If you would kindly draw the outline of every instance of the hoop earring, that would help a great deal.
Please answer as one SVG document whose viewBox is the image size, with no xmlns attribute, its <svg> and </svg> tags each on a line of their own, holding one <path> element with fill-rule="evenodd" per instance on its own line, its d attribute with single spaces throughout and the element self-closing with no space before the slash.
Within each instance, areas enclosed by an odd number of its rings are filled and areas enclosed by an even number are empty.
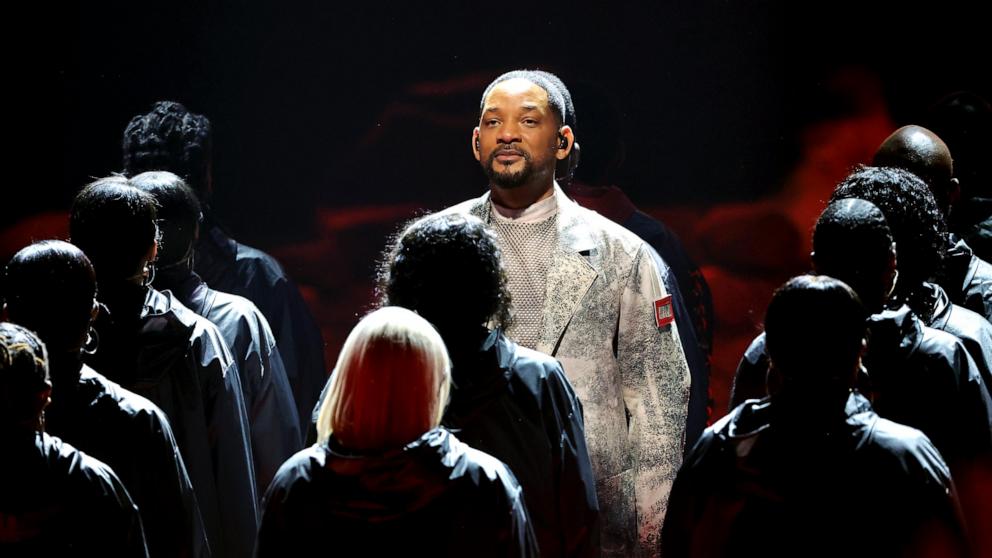
<svg viewBox="0 0 992 558">
<path fill-rule="evenodd" d="M 87 333 L 86 341 L 81 350 L 88 355 L 92 355 L 96 353 L 98 349 L 100 340 L 97 332 L 91 325 Z"/>
<path fill-rule="evenodd" d="M 148 262 L 145 267 L 145 272 L 142 283 L 142 286 L 146 287 L 150 287 L 155 279 L 156 271 L 156 265 L 152 262 Z"/>
</svg>

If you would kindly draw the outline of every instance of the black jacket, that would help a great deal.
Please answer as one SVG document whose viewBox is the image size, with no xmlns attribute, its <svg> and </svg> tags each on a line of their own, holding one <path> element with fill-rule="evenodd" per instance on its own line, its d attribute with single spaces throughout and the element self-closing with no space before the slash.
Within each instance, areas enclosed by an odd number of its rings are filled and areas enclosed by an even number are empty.
<svg viewBox="0 0 992 558">
<path fill-rule="evenodd" d="M 297 287 L 274 258 L 264 252 L 237 242 L 228 236 L 216 224 L 210 224 L 202 231 L 195 253 L 195 271 L 213 289 L 247 298 L 256 305 L 271 326 L 294 395 L 301 432 L 309 425 L 310 413 L 327 378 L 327 371 L 324 361 L 324 344 L 321 333 Z"/>
<path fill-rule="evenodd" d="M 595 481 L 586 445 L 581 406 L 559 363 L 553 357 L 516 345 L 498 330 L 489 333 L 484 330 L 463 344 L 445 336 L 453 361 L 453 387 L 443 424 L 471 447 L 489 454 L 504 462 L 520 482 L 542 556 L 599 556 L 599 528 Z"/>
<path fill-rule="evenodd" d="M 992 264 L 976 256 L 964 240 L 952 236 L 952 242 L 945 259 L 941 284 L 947 292 L 952 302 L 977 313 L 988 320 L 992 320 Z"/>
<path fill-rule="evenodd" d="M 314 548 L 325 548 L 327 552 L 342 556 L 452 556 L 497 557 L 537 556 L 538 552 L 519 486 L 507 467 L 493 457 L 472 449 L 443 429 L 434 429 L 403 448 L 375 455 L 355 455 L 327 445 L 315 445 L 296 454 L 281 467 L 265 495 L 263 515 L 256 546 L 256 557 L 312 555 Z"/>
<path fill-rule="evenodd" d="M 665 558 L 731 556 L 917 556 L 960 556 L 965 552 L 964 532 L 949 472 L 939 453 L 920 431 L 878 417 L 864 397 L 852 392 L 843 413 L 834 419 L 814 422 L 801 409 L 784 410 L 789 406 L 776 398 L 747 401 L 706 431 L 684 463 L 673 486 L 662 536 L 662 551 Z"/>
<path fill-rule="evenodd" d="M 153 558 L 182 556 L 199 557 L 210 555 L 206 534 L 192 486 L 169 423 L 162 411 L 147 399 L 126 390 L 84 365 L 73 377 L 56 377 L 51 403 L 46 410 L 46 431 L 109 465 L 120 478 L 140 511 L 150 554 Z"/>
<path fill-rule="evenodd" d="M 248 422 L 240 380 L 230 354 L 216 326 L 181 305 L 170 293 L 147 289 L 137 322 L 130 316 L 112 316 L 102 312 L 94 324 L 100 340 L 98 351 L 87 358 L 87 363 L 124 387 L 149 399 L 165 412 L 172 427 L 194 488 L 213 555 L 238 557 L 250 555 L 258 520 L 258 506 Z"/>
<path fill-rule="evenodd" d="M 80 556 L 141 557 L 148 556 L 140 518 L 136 507 L 119 479 L 107 465 L 43 432 L 19 431 L 0 431 L 0 445 L 3 449 L 3 457 L 0 461 L 0 555 L 5 557 Z"/>
<path fill-rule="evenodd" d="M 924 326 L 908 308 L 904 306 L 898 310 L 889 310 L 873 316 L 869 322 L 870 337 L 868 351 L 864 359 L 865 371 L 859 378 L 859 388 L 871 398 L 873 407 L 885 418 L 922 430 L 949 460 L 969 459 L 992 452 L 992 400 L 975 364 L 961 342 L 950 334 Z M 731 399 L 735 406 L 746 400 L 764 397 L 768 362 L 765 352 L 765 338 L 763 333 L 748 348 L 738 367 Z"/>
<path fill-rule="evenodd" d="M 929 283 L 925 285 L 929 292 L 932 311 L 932 317 L 927 325 L 935 329 L 945 331 L 960 339 L 978 367 L 979 372 L 986 386 L 992 386 L 992 324 L 981 316 L 970 310 L 951 303 L 945 290 L 938 285 Z"/>
</svg>

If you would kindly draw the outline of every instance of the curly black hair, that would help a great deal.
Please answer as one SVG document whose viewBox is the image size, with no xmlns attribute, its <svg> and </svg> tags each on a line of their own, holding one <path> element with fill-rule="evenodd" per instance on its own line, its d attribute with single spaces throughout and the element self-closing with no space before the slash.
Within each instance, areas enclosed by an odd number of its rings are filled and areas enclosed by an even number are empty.
<svg viewBox="0 0 992 558">
<path fill-rule="evenodd" d="M 435 214 L 420 219 L 405 227 L 380 263 L 377 292 L 379 304 L 401 306 L 417 312 L 443 332 L 456 332 L 461 328 L 487 324 L 504 329 L 510 325 L 510 295 L 496 237 L 479 218 L 461 214 Z"/>
<path fill-rule="evenodd" d="M 831 202 L 848 198 L 859 198 L 870 202 L 879 208 L 885 217 L 897 245 L 899 278 L 893 299 L 908 304 L 924 321 L 928 321 L 932 312 L 923 283 L 931 280 L 940 272 L 948 244 L 948 235 L 944 217 L 927 185 L 917 176 L 902 169 L 887 167 L 859 166 L 839 184 L 830 198 Z"/>
<path fill-rule="evenodd" d="M 158 170 L 173 172 L 183 178 L 190 187 L 202 197 L 206 192 L 209 181 L 209 166 L 212 132 L 211 122 L 204 116 L 192 113 L 182 104 L 170 101 L 161 101 L 154 104 L 150 112 L 135 116 L 129 123 L 124 131 L 122 144 L 124 172 L 129 177 L 144 172 Z"/>
</svg>

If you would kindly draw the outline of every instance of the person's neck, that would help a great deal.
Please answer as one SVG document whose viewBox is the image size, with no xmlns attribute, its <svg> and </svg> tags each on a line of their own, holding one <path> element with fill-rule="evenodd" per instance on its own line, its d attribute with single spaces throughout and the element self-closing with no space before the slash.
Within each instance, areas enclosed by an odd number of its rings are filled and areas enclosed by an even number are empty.
<svg viewBox="0 0 992 558">
<path fill-rule="evenodd" d="M 526 184 L 512 188 L 503 188 L 497 185 L 491 185 L 491 198 L 493 202 L 503 207 L 511 209 L 523 209 L 532 205 L 553 195 L 554 191 L 554 181 L 550 180 L 532 184 Z"/>
<path fill-rule="evenodd" d="M 123 320 L 136 319 L 140 317 L 148 291 L 148 287 L 125 281 L 120 281 L 104 289 L 99 301 L 107 306 L 115 320 L 119 323 Z"/>
<path fill-rule="evenodd" d="M 169 290 L 184 299 L 188 293 L 186 292 L 196 285 L 197 281 L 192 281 L 194 274 L 187 259 L 157 270 L 154 283 L 154 287 L 159 290 Z"/>
</svg>

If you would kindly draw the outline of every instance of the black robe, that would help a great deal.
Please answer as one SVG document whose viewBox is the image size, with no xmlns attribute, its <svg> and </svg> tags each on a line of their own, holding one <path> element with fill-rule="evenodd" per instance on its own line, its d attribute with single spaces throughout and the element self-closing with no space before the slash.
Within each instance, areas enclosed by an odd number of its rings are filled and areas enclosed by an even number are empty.
<svg viewBox="0 0 992 558">
<path fill-rule="evenodd" d="M 151 557 L 210 556 L 206 533 L 192 486 L 168 420 L 160 409 L 145 398 L 128 391 L 84 365 L 74 377 L 58 377 L 54 383 L 52 402 L 46 409 L 46 431 L 112 467 L 126 487 L 140 512 Z"/>
<path fill-rule="evenodd" d="M 293 393 L 301 432 L 309 425 L 310 413 L 327 378 L 327 369 L 324 362 L 324 344 L 321 333 L 298 289 L 275 259 L 260 250 L 238 243 L 223 232 L 220 227 L 213 225 L 203 229 L 195 253 L 195 271 L 211 288 L 243 297 L 253 302 L 266 318 L 274 334 Z"/>
<path fill-rule="evenodd" d="M 0 445 L 3 449 L 3 456 L 0 460 L 0 556 L 9 557 L 76 556 L 96 557 L 147 557 L 148 553 L 138 511 L 127 491 L 110 467 L 54 437 L 41 432 L 0 430 Z"/>
<path fill-rule="evenodd" d="M 216 326 L 181 305 L 170 293 L 147 289 L 139 318 L 135 323 L 103 313 L 93 324 L 101 341 L 96 353 L 87 357 L 87 363 L 124 387 L 149 399 L 163 410 L 169 419 L 195 491 L 212 552 L 216 556 L 250 556 L 258 519 L 258 503 L 248 422 L 240 380 L 230 354 Z"/>
<path fill-rule="evenodd" d="M 968 244 L 963 240 L 952 236 L 951 244 L 948 248 L 940 283 L 947 292 L 951 302 L 977 313 L 988 320 L 992 320 L 992 264 L 976 256 Z"/>
<path fill-rule="evenodd" d="M 859 389 L 872 399 L 875 410 L 885 418 L 916 428 L 924 432 L 952 464 L 990 454 L 992 450 L 992 400 L 977 367 L 960 340 L 945 332 L 927 327 L 904 305 L 900 310 L 890 310 L 874 315 L 869 321 L 870 341 L 864 361 L 865 371 L 859 377 Z M 765 351 L 765 337 L 762 333 L 749 346 L 737 369 L 731 401 L 735 407 L 749 399 L 758 399 L 766 396 L 765 382 L 768 371 L 768 360 Z"/>
<path fill-rule="evenodd" d="M 493 456 L 507 464 L 521 485 L 542 556 L 599 556 L 599 527 L 595 480 L 587 450 L 580 403 L 558 362 L 553 357 L 516 345 L 498 330 L 489 333 L 482 329 L 481 335 L 471 336 L 464 344 L 445 336 L 453 361 L 453 389 L 442 423 L 470 446 Z"/>
<path fill-rule="evenodd" d="M 281 467 L 264 498 L 264 509 L 256 547 L 256 557 L 304 556 L 312 554 L 314 548 L 324 548 L 325 553 L 342 556 L 393 557 L 397 556 L 536 557 L 538 552 L 519 485 L 504 464 L 492 457 L 469 447 L 444 429 L 434 429 L 400 449 L 378 454 L 356 455 L 328 445 L 315 445 L 296 454 Z"/>
<path fill-rule="evenodd" d="M 808 416 L 801 401 L 792 406 L 774 398 L 747 401 L 707 430 L 684 462 L 672 489 L 662 537 L 662 553 L 666 558 L 740 556 L 770 557 L 775 556 L 963 556 L 967 548 L 956 496 L 946 464 L 929 440 L 919 431 L 878 417 L 864 397 L 852 392 L 841 415 L 830 419 Z"/>
</svg>

